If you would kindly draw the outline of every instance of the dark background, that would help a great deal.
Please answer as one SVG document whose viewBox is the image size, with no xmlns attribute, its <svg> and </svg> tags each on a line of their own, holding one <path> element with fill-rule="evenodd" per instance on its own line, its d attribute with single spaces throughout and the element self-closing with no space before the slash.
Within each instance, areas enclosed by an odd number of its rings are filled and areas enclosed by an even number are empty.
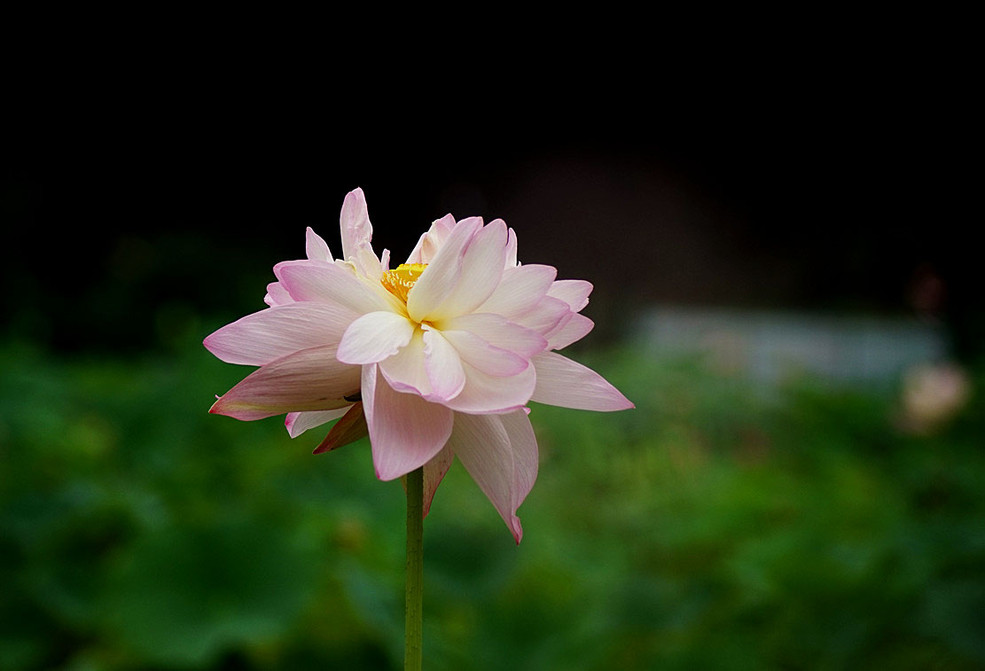
<svg viewBox="0 0 985 671">
<path fill-rule="evenodd" d="M 65 349 L 137 350 L 202 315 L 229 317 L 261 306 L 262 287 L 276 261 L 302 256 L 304 226 L 312 225 L 338 250 L 337 215 L 345 193 L 359 185 L 366 191 L 378 249 L 388 247 L 399 263 L 429 222 L 443 215 L 502 217 L 519 232 L 521 261 L 555 264 L 563 277 L 591 277 L 597 286 L 592 312 L 602 333 L 631 307 L 648 302 L 905 313 L 946 319 L 962 355 L 975 351 L 982 332 L 974 247 L 969 243 L 971 174 L 967 167 L 974 140 L 965 125 L 974 113 L 962 73 L 965 43 L 935 28 L 916 34 L 869 20 L 830 34 L 819 24 L 809 33 L 718 33 L 691 40 L 667 28 L 649 43 L 633 33 L 611 43 L 481 45 L 455 42 L 431 47 L 426 63 L 405 59 L 398 48 L 368 59 L 383 37 L 354 51 L 281 53 L 237 43 L 190 56 L 166 40 L 141 49 L 140 33 L 109 45 L 96 41 L 50 53 L 38 47 L 19 55 L 10 86 L 13 116 L 5 125 L 2 150 L 3 324 L 11 334 Z"/>
<path fill-rule="evenodd" d="M 453 467 L 435 499 L 426 534 L 426 655 L 433 668 L 978 668 L 982 665 L 985 598 L 982 315 L 977 202 L 978 119 L 967 17 L 825 8 L 731 16 L 710 12 L 684 24 L 662 8 L 643 18 L 604 5 L 544 15 L 473 5 L 474 16 L 436 16 L 423 9 L 280 23 L 273 16 L 170 11 L 47 16 L 33 35 L 17 20 L 0 21 L 5 62 L 0 160 L 0 667 L 15 669 L 248 669 L 399 668 L 402 641 L 403 491 L 374 480 L 368 443 L 312 458 L 317 431 L 290 440 L 278 418 L 244 423 L 207 414 L 209 404 L 247 372 L 214 359 L 199 343 L 212 329 L 259 308 L 274 263 L 304 255 L 304 226 L 313 225 L 339 253 L 338 215 L 345 193 L 365 189 L 377 245 L 400 262 L 432 220 L 443 215 L 501 217 L 518 232 L 520 261 L 556 265 L 561 277 L 587 278 L 597 287 L 585 312 L 598 326 L 571 355 L 601 373 L 638 405 L 631 413 L 590 413 L 535 405 L 541 473 L 521 512 L 526 534 L 519 549 L 463 468 Z M 653 355 L 626 336 L 638 309 L 651 304 L 782 310 L 788 320 L 814 313 L 888 315 L 945 324 L 961 366 L 913 370 L 871 388 L 838 385 L 796 370 L 768 389 L 718 361 Z"/>
</svg>

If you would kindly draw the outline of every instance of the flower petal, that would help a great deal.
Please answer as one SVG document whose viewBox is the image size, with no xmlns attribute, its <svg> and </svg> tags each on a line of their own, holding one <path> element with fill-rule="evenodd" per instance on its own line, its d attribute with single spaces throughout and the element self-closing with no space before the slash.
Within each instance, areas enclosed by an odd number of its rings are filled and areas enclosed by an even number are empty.
<svg viewBox="0 0 985 671">
<path fill-rule="evenodd" d="M 347 194 L 344 200 L 340 216 L 340 226 L 343 260 L 350 260 L 357 252 L 362 245 L 370 243 L 372 236 L 372 227 L 368 215 L 368 210 L 364 194 L 361 188 L 357 188 Z"/>
<path fill-rule="evenodd" d="M 456 397 L 445 402 L 448 407 L 458 412 L 474 414 L 489 414 L 506 412 L 522 407 L 528 402 L 536 384 L 536 373 L 533 366 L 529 366 L 523 371 L 514 376 L 504 377 L 491 376 L 464 362 L 463 367 L 466 373 L 466 383 L 462 390 Z"/>
<path fill-rule="evenodd" d="M 228 363 L 247 365 L 262 365 L 302 349 L 338 343 L 348 325 L 359 315 L 346 308 L 330 303 L 291 302 L 287 304 L 275 306 L 246 316 L 217 330 L 204 340 L 204 346 L 218 358 Z"/>
<path fill-rule="evenodd" d="M 562 326 L 553 330 L 548 334 L 549 345 L 550 349 L 555 350 L 562 349 L 586 336 L 594 327 L 594 322 L 590 319 L 580 314 L 572 314 L 571 318 Z"/>
<path fill-rule="evenodd" d="M 431 385 L 433 400 L 441 402 L 451 399 L 460 393 L 466 382 L 465 373 L 461 359 L 456 350 L 442 335 L 439 331 L 425 327 L 423 335 L 425 368 Z"/>
<path fill-rule="evenodd" d="M 447 441 L 453 426 L 453 412 L 444 406 L 429 402 L 417 395 L 397 392 L 388 385 L 375 364 L 363 366 L 362 379 L 362 390 L 363 408 L 366 418 L 377 476 L 380 480 L 392 480 L 420 467 L 436 456 Z"/>
<path fill-rule="evenodd" d="M 294 302 L 294 300 L 280 282 L 272 282 L 267 285 L 267 293 L 264 298 L 264 302 L 270 306 L 274 306 Z"/>
<path fill-rule="evenodd" d="M 482 305 L 476 308 L 475 312 L 486 312 L 499 314 L 509 319 L 524 313 L 532 308 L 547 294 L 557 274 L 556 269 L 550 266 L 535 264 L 505 268 L 500 282 L 496 289 Z"/>
<path fill-rule="evenodd" d="M 392 388 L 398 391 L 416 393 L 425 397 L 429 396 L 432 392 L 431 385 L 425 365 L 425 356 L 423 336 L 423 330 L 416 329 L 411 341 L 396 354 L 384 360 L 379 362 L 380 370 Z"/>
<path fill-rule="evenodd" d="M 526 359 L 547 348 L 548 342 L 542 335 L 521 325 L 513 323 L 500 315 L 489 313 L 476 313 L 442 321 L 441 326 L 443 332 L 465 331 L 481 338 L 493 346 L 512 352 Z"/>
<path fill-rule="evenodd" d="M 407 310 L 412 319 L 420 323 L 454 290 L 460 276 L 465 251 L 469 244 L 481 227 L 482 223 L 481 219 L 473 217 L 459 222 L 408 293 L 407 300 Z"/>
<path fill-rule="evenodd" d="M 484 492 L 512 532 L 518 544 L 522 535 L 522 528 L 516 515 L 515 494 L 517 487 L 513 452 L 509 436 L 499 415 L 474 415 L 455 413 L 454 427 L 448 442 L 451 448 L 479 487 Z"/>
<path fill-rule="evenodd" d="M 455 219 L 450 213 L 439 219 L 434 221 L 429 230 L 420 237 L 417 244 L 408 258 L 407 263 L 430 263 L 455 226 Z"/>
<path fill-rule="evenodd" d="M 334 425 L 325 438 L 314 450 L 312 454 L 318 454 L 338 448 L 356 441 L 368 435 L 368 429 L 361 401 L 352 405 L 341 419 Z"/>
<path fill-rule="evenodd" d="M 554 282 L 546 295 L 562 300 L 567 303 L 574 312 L 579 312 L 589 303 L 589 296 L 593 290 L 593 286 L 590 282 L 583 280 L 559 280 Z"/>
<path fill-rule="evenodd" d="M 516 267 L 518 265 L 517 256 L 517 237 L 515 232 L 511 227 L 508 232 L 507 248 L 505 258 L 504 268 Z"/>
<path fill-rule="evenodd" d="M 337 262 L 330 264 L 308 261 L 289 261 L 277 264 L 274 268 L 274 273 L 293 300 L 332 303 L 348 308 L 359 314 L 381 310 L 397 310 L 402 309 L 398 300 L 382 287 L 359 279 L 351 266 Z"/>
<path fill-rule="evenodd" d="M 514 460 L 514 499 L 513 506 L 514 510 L 521 505 L 531 490 L 536 480 L 539 467 L 539 452 L 535 434 L 525 408 L 510 413 L 498 415 L 509 436 Z"/>
<path fill-rule="evenodd" d="M 371 282 L 381 282 L 383 271 L 383 265 L 380 259 L 373 252 L 371 246 L 367 244 L 363 244 L 357 250 L 351 260 L 361 275 Z"/>
<path fill-rule="evenodd" d="M 566 302 L 549 296 L 544 296 L 533 308 L 520 315 L 511 318 L 514 322 L 546 336 L 554 331 L 563 327 L 573 314 Z"/>
<path fill-rule="evenodd" d="M 363 315 L 351 323 L 345 331 L 338 348 L 338 360 L 344 363 L 355 364 L 367 364 L 376 363 L 395 354 L 410 342 L 416 327 L 406 316 L 389 311 L 376 311 Z"/>
<path fill-rule="evenodd" d="M 336 345 L 328 345 L 299 351 L 266 364 L 246 377 L 215 402 L 209 412 L 233 417 L 242 420 L 254 420 L 290 412 L 332 410 L 350 405 L 344 397 L 358 392 L 360 385 L 360 368 L 339 363 L 336 358 Z"/>
<path fill-rule="evenodd" d="M 596 372 L 555 352 L 544 352 L 535 356 L 532 360 L 536 369 L 536 386 L 530 400 L 540 403 L 577 409 L 600 411 L 616 411 L 636 407 L 626 397 Z"/>
<path fill-rule="evenodd" d="M 447 443 L 438 454 L 424 465 L 424 470 L 423 515 L 426 516 L 429 512 L 433 498 L 437 488 L 452 464 L 454 459 L 454 453 Z"/>
<path fill-rule="evenodd" d="M 507 237 L 507 229 L 501 219 L 479 230 L 470 241 L 461 259 L 461 270 L 451 291 L 436 305 L 427 312 L 426 319 L 434 321 L 471 313 L 491 295 L 498 285 L 503 274 Z"/>
<path fill-rule="evenodd" d="M 347 406 L 333 410 L 306 412 L 294 412 L 288 413 L 285 419 L 285 426 L 291 438 L 295 438 L 308 430 L 324 424 L 343 416 L 349 409 Z"/>
<path fill-rule="evenodd" d="M 466 331 L 441 331 L 444 338 L 454 347 L 462 361 L 466 362 L 490 376 L 501 377 L 516 375 L 528 367 L 529 363 L 528 359 L 507 350 L 496 347 L 473 333 Z"/>
<path fill-rule="evenodd" d="M 306 255 L 309 260 L 332 262 L 333 260 L 330 250 L 324 239 L 320 236 L 309 226 L 306 229 Z"/>
</svg>

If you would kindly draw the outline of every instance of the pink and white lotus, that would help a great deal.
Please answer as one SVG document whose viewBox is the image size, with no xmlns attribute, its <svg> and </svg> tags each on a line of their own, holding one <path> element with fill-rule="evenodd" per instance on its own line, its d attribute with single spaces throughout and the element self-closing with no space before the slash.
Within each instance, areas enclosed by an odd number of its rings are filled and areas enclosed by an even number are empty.
<svg viewBox="0 0 985 671">
<path fill-rule="evenodd" d="M 518 543 L 523 530 L 516 512 L 535 482 L 539 456 L 527 406 L 529 401 L 584 410 L 613 411 L 635 407 L 625 396 L 595 372 L 556 352 L 588 334 L 594 322 L 579 313 L 586 305 L 593 285 L 584 280 L 557 280 L 553 266 L 518 264 L 516 234 L 499 219 L 486 224 L 478 216 L 456 221 L 450 214 L 438 220 L 423 234 L 407 261 L 390 270 L 388 249 L 378 257 L 371 246 L 372 228 L 363 191 L 356 189 L 346 196 L 341 213 L 342 258 L 334 259 L 323 239 L 307 228 L 306 260 L 277 263 L 265 300 L 269 307 L 223 327 L 204 339 L 205 348 L 225 362 L 259 367 L 215 402 L 210 412 L 250 421 L 285 413 L 290 436 L 338 419 L 315 453 L 327 451 L 368 434 L 377 477 L 390 481 L 423 466 L 425 515 L 440 481 L 456 456 L 500 513 Z"/>
</svg>

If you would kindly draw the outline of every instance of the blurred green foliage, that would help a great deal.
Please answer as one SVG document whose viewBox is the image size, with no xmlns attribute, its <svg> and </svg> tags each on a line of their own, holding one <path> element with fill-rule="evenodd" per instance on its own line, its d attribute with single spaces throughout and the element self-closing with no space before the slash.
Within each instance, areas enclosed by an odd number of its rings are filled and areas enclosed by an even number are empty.
<svg viewBox="0 0 985 671">
<path fill-rule="evenodd" d="M 429 669 L 839 669 L 843 668 L 962 669 L 985 668 L 985 402 L 979 395 L 947 426 L 924 436 L 899 431 L 894 389 L 845 390 L 801 379 L 769 393 L 737 378 L 717 375 L 696 361 L 647 361 L 625 350 L 579 359 L 594 366 L 638 404 L 635 411 L 604 415 L 535 405 L 532 415 L 541 446 L 540 480 L 520 511 L 526 535 L 518 548 L 488 501 L 457 464 L 440 487 L 425 527 L 425 660 Z M 0 670 L 399 669 L 402 652 L 403 493 L 399 483 L 376 481 L 366 441 L 315 458 L 318 430 L 291 441 L 277 418 L 248 424 L 206 414 L 212 398 L 239 380 L 248 369 L 221 364 L 193 340 L 176 339 L 167 353 L 124 358 L 60 359 L 18 344 L 0 350 Z"/>
</svg>

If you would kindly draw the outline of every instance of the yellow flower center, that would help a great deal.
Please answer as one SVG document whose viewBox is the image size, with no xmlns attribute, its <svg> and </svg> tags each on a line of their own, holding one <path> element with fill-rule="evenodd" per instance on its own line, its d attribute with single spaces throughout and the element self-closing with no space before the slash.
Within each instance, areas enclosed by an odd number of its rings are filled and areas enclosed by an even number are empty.
<svg viewBox="0 0 985 671">
<path fill-rule="evenodd" d="M 427 264 L 416 264 L 400 264 L 397 268 L 385 272 L 381 280 L 382 285 L 392 294 L 397 297 L 406 304 L 408 293 L 419 278 L 421 274 L 427 266 Z"/>
</svg>

